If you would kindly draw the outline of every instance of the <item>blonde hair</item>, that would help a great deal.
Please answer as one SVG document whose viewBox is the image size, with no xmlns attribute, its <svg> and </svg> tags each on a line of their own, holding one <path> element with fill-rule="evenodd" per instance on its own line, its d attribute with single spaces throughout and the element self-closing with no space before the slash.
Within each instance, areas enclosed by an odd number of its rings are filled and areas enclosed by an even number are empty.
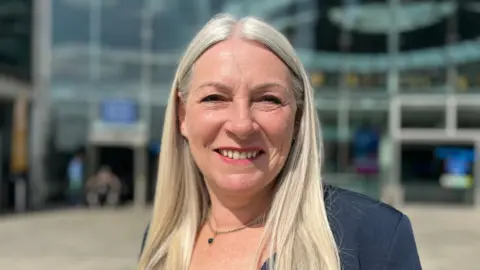
<svg viewBox="0 0 480 270">
<path fill-rule="evenodd" d="M 144 250 L 139 262 L 137 270 L 156 269 L 169 270 L 188 269 L 198 230 L 206 217 L 209 205 L 208 193 L 204 185 L 202 176 L 191 155 L 187 143 L 180 134 L 177 115 L 178 94 L 187 96 L 193 64 L 200 56 L 213 45 L 231 37 L 234 32 L 243 38 L 261 43 L 277 55 L 290 68 L 292 75 L 292 83 L 299 109 L 298 128 L 289 156 L 281 173 L 278 177 L 275 194 L 265 226 L 262 245 L 266 244 L 269 252 L 276 255 L 272 268 L 278 270 L 304 269 L 309 270 L 325 269 L 330 270 L 340 270 L 340 258 L 333 234 L 328 221 L 323 194 L 320 166 L 318 162 L 321 150 L 320 128 L 314 102 L 313 91 L 307 74 L 292 46 L 284 36 L 266 23 L 252 17 L 248 17 L 238 20 L 227 14 L 221 14 L 210 20 L 191 42 L 181 60 L 175 76 L 166 111 L 156 192 L 152 217 Z M 254 263 L 256 267 L 260 256 L 258 254 Z"/>
</svg>

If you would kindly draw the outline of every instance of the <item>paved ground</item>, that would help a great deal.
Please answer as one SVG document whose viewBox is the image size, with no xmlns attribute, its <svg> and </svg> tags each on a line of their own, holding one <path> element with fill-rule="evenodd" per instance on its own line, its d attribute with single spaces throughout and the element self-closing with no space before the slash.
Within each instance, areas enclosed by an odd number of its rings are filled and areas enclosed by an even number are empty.
<svg viewBox="0 0 480 270">
<path fill-rule="evenodd" d="M 67 211 L 57 211 L 46 213 L 37 213 L 21 216 L 11 216 L 0 220 L 0 269 L 29 270 L 111 270 L 130 270 L 134 269 L 141 243 L 141 238 L 149 217 L 148 210 L 136 210 L 132 209 L 106 210 L 84 210 L 78 209 Z"/>
<path fill-rule="evenodd" d="M 125 208 L 117 210 L 73 210 L 55 211 L 47 213 L 38 213 L 16 216 L 0 217 L 0 269 L 31 270 L 107 270 L 111 269 L 120 270 L 134 269 L 139 249 L 141 236 L 149 217 L 148 209 Z M 415 229 L 423 265 L 425 270 L 478 270 L 480 263 L 480 210 L 476 210 L 447 207 L 415 207 L 411 206 L 402 210 L 410 216 Z"/>
<path fill-rule="evenodd" d="M 429 270 L 476 270 L 480 269 L 480 209 L 473 210 L 467 208 L 443 206 L 431 207 L 411 206 L 403 210 L 410 218 L 414 227 L 421 259 L 424 269 Z"/>
</svg>

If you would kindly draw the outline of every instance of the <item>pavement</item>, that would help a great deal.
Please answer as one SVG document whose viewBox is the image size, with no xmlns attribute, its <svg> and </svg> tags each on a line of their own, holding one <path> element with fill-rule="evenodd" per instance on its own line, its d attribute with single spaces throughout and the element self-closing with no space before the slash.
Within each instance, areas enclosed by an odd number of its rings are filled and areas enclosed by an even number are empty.
<svg viewBox="0 0 480 270">
<path fill-rule="evenodd" d="M 29 270 L 111 270 L 135 269 L 142 235 L 150 215 L 150 208 L 142 209 L 131 207 L 117 209 L 99 209 L 91 210 L 85 209 L 59 210 L 18 215 L 0 216 L 0 269 Z M 427 270 L 478 270 L 480 263 L 480 209 L 476 210 L 469 208 L 442 206 L 409 206 L 402 209 L 411 219 L 415 232 L 423 267 Z"/>
<path fill-rule="evenodd" d="M 467 207 L 456 207 L 444 205 L 438 205 L 436 206 L 410 206 L 401 210 L 409 216 L 413 226 L 422 263 L 423 268 L 427 270 L 476 270 L 480 269 L 480 209 L 475 209 Z"/>
<path fill-rule="evenodd" d="M 129 207 L 118 209 L 97 209 L 93 210 L 85 209 L 62 210 L 10 216 L 0 219 L 0 269 L 25 270 L 119 270 L 131 270 L 135 268 L 141 244 L 142 236 L 149 219 L 150 209 L 136 209 Z"/>
</svg>

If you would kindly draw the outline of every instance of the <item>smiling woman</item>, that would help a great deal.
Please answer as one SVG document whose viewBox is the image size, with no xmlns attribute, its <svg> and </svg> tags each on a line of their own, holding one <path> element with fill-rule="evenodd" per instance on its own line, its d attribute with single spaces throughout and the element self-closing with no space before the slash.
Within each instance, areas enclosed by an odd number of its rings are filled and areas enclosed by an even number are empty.
<svg viewBox="0 0 480 270">
<path fill-rule="evenodd" d="M 254 194 L 263 201 L 271 196 L 269 186 L 284 164 L 289 152 L 293 135 L 295 115 L 297 109 L 294 92 L 289 90 L 290 80 L 290 71 L 275 54 L 260 44 L 240 38 L 240 34 L 235 33 L 230 39 L 214 45 L 201 56 L 195 64 L 192 73 L 190 85 L 191 92 L 186 98 L 184 94 L 179 107 L 180 122 L 182 135 L 189 141 L 190 149 L 195 160 L 204 177 L 208 188 L 212 190 L 229 190 L 237 192 L 242 189 L 249 194 Z M 220 199 L 223 203 L 235 207 L 238 202 L 232 196 L 232 200 Z M 234 167 L 230 164 L 244 165 Z M 260 61 L 264 65 L 257 65 Z"/>
<path fill-rule="evenodd" d="M 415 243 L 408 218 L 394 209 L 354 193 L 322 185 L 320 167 L 321 147 L 320 132 L 312 89 L 306 72 L 291 45 L 283 35 L 262 21 L 249 17 L 239 20 L 227 15 L 219 15 L 210 21 L 196 36 L 181 59 L 170 95 L 166 112 L 155 200 L 152 219 L 144 241 L 144 249 L 137 269 L 264 269 L 289 270 L 294 269 L 317 270 L 392 269 L 420 269 Z"/>
</svg>

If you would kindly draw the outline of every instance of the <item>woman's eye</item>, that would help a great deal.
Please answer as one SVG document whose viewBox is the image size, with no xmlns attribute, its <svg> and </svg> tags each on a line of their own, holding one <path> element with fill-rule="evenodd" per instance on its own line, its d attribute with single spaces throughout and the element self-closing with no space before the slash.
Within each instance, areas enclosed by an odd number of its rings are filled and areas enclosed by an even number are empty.
<svg viewBox="0 0 480 270">
<path fill-rule="evenodd" d="M 211 94 L 213 95 L 209 95 L 205 97 L 200 101 L 203 102 L 213 102 L 222 101 L 223 99 L 223 97 L 219 95 L 215 94 Z"/>
<path fill-rule="evenodd" d="M 263 96 L 261 99 L 261 101 L 269 102 L 275 104 L 281 104 L 281 100 L 277 97 L 269 95 L 270 96 Z"/>
</svg>

